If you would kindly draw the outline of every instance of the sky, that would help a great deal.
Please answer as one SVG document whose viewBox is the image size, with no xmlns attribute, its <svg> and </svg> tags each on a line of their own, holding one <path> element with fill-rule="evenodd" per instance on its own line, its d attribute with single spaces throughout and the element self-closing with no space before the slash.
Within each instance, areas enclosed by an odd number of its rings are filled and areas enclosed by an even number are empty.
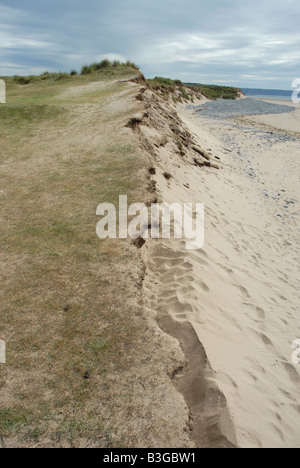
<svg viewBox="0 0 300 468">
<path fill-rule="evenodd" d="M 188 0 L 32 0 L 0 0 L 0 76 L 39 74 L 45 71 L 63 71 L 80 70 L 82 65 L 105 58 L 125 60 L 129 59 L 138 64 L 147 78 L 162 76 L 189 82 L 222 84 L 243 87 L 274 89 L 291 89 L 292 81 L 300 77 L 300 0 L 294 0 Z"/>
</svg>

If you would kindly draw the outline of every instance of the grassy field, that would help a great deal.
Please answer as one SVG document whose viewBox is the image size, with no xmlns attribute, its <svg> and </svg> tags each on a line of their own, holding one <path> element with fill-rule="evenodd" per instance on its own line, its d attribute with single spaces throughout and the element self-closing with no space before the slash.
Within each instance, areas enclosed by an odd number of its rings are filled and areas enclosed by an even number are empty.
<svg viewBox="0 0 300 468">
<path fill-rule="evenodd" d="M 6 341 L 8 364 L 0 366 L 0 434 L 4 443 L 19 446 L 113 446 L 121 443 L 122 433 L 118 435 L 118 422 L 129 417 L 126 411 L 130 412 L 131 391 L 120 380 L 132 363 L 127 356 L 143 355 L 139 343 L 141 332 L 140 316 L 141 261 L 136 247 L 128 241 L 100 241 L 96 235 L 96 208 L 103 200 L 117 204 L 119 194 L 128 194 L 130 200 L 142 201 L 146 162 L 130 130 L 124 128 L 129 118 L 138 108 L 133 85 L 118 80 L 135 77 L 139 73 L 131 68 L 115 67 L 96 74 L 67 76 L 57 79 L 57 75 L 35 80 L 22 86 L 14 78 L 7 79 L 7 105 L 0 105 L 0 127 L 1 141 L 0 158 L 1 250 L 0 265 L 1 287 L 0 338 Z M 125 408 L 123 416 L 117 414 L 116 401 Z M 132 274 L 126 273 L 132 263 Z M 128 436 L 124 444 L 130 444 Z"/>
</svg>

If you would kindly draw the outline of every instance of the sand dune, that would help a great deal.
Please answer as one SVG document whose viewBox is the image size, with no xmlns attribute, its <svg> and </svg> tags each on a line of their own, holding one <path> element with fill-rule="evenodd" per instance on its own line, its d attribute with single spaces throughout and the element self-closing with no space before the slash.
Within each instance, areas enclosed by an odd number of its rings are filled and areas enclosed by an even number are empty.
<svg viewBox="0 0 300 468">
<path fill-rule="evenodd" d="M 167 182 L 158 170 L 155 178 L 160 196 L 166 202 L 204 202 L 206 207 L 206 237 L 204 250 L 186 251 L 184 242 L 179 240 L 147 242 L 145 257 L 148 269 L 145 290 L 149 307 L 156 311 L 158 321 L 164 330 L 179 339 L 188 358 L 197 354 L 199 374 L 189 390 L 179 385 L 194 413 L 198 411 L 194 433 L 195 441 L 202 446 L 277 447 L 295 447 L 300 445 L 299 367 L 292 363 L 292 341 L 300 337 L 299 302 L 300 297 L 299 254 L 299 227 L 300 179 L 299 140 L 284 142 L 269 138 L 267 146 L 263 144 L 260 135 L 254 133 L 250 139 L 249 118 L 244 131 L 229 122 L 216 122 L 195 116 L 193 110 L 179 109 L 179 115 L 198 143 L 221 161 L 222 171 L 192 166 L 188 160 L 175 156 L 169 145 L 160 150 L 155 162 L 159 168 L 168 170 L 174 178 Z M 189 341 L 194 351 L 185 350 L 185 340 Z M 268 126 L 270 118 L 255 117 Z M 286 198 L 293 201 L 286 209 Z M 264 136 L 271 135 L 266 127 Z M 284 122 L 285 113 L 279 118 Z"/>
</svg>

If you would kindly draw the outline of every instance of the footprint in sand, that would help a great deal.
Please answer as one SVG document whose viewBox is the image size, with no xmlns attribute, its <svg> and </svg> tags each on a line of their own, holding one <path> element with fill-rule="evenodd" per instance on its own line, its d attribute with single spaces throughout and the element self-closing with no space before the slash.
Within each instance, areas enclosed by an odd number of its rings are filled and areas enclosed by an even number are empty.
<svg viewBox="0 0 300 468">
<path fill-rule="evenodd" d="M 273 344 L 271 340 L 265 335 L 264 334 L 260 334 L 260 337 L 265 345 L 273 346 Z"/>
<path fill-rule="evenodd" d="M 245 287 L 241 285 L 235 284 L 235 285 L 242 293 L 245 297 L 250 298 L 250 295 L 248 291 Z"/>
<path fill-rule="evenodd" d="M 265 320 L 265 313 L 264 309 L 260 307 L 256 307 L 256 309 L 258 316 L 260 320 Z"/>
<path fill-rule="evenodd" d="M 293 401 L 294 401 L 294 396 L 290 393 L 285 390 L 286 389 L 279 388 L 280 393 L 285 397 L 290 400 Z"/>
<path fill-rule="evenodd" d="M 283 362 L 282 365 L 287 373 L 292 383 L 298 383 L 300 379 L 299 375 L 294 366 L 286 362 Z"/>
<path fill-rule="evenodd" d="M 281 300 L 284 301 L 286 301 L 289 300 L 285 297 L 281 295 L 278 295 Z"/>
<path fill-rule="evenodd" d="M 229 274 L 233 274 L 233 270 L 225 265 L 223 265 L 220 263 L 218 263 L 218 267 L 219 266 L 223 269 Z"/>
<path fill-rule="evenodd" d="M 201 287 L 205 292 L 209 292 L 210 290 L 210 288 L 203 282 L 201 282 L 199 283 Z"/>
</svg>

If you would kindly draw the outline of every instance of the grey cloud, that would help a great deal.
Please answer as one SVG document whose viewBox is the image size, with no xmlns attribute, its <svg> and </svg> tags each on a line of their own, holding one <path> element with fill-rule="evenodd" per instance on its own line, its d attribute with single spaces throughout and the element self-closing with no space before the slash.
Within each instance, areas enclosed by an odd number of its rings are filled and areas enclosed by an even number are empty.
<svg viewBox="0 0 300 468">
<path fill-rule="evenodd" d="M 290 80 L 300 75 L 300 37 L 299 28 L 300 10 L 297 0 L 286 0 L 283 5 L 279 0 L 256 0 L 246 3 L 239 0 L 159 0 L 146 1 L 142 0 L 88 0 L 83 3 L 77 0 L 44 1 L 36 0 L 0 0 L 0 51 L 1 55 L 0 74 L 22 74 L 52 70 L 78 68 L 83 64 L 109 54 L 116 54 L 137 61 L 147 76 L 162 75 L 181 78 L 187 81 L 225 82 L 243 86 L 290 87 Z"/>
</svg>

